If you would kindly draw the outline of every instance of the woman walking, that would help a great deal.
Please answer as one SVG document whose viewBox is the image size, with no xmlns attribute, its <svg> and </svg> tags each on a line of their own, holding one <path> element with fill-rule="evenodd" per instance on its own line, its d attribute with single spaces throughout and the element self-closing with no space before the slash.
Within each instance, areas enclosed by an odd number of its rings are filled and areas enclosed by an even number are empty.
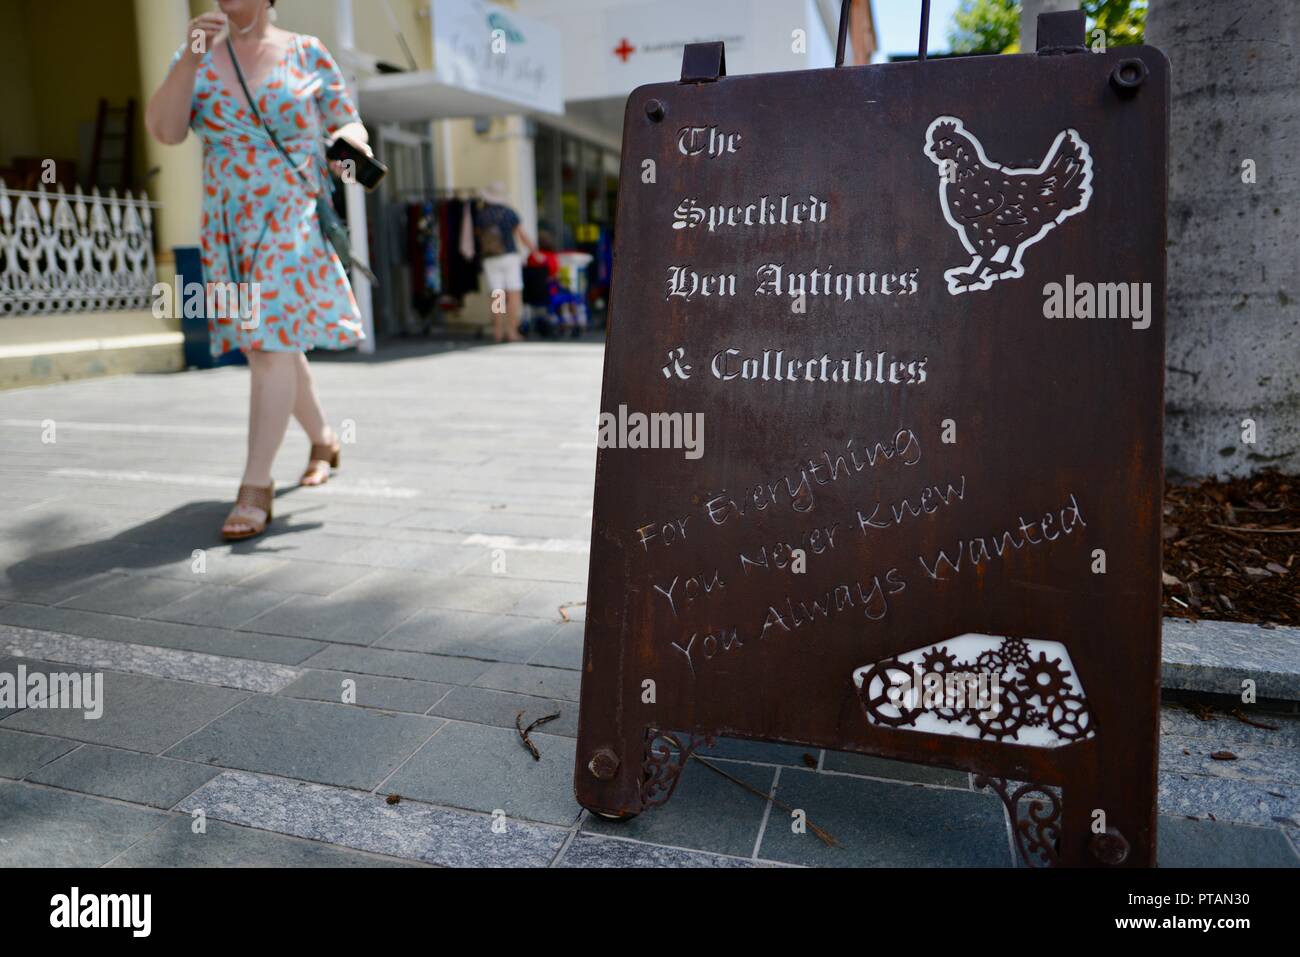
<svg viewBox="0 0 1300 957">
<path fill-rule="evenodd" d="M 322 485 L 339 462 L 339 444 L 316 395 L 305 352 L 313 348 L 346 349 L 365 337 L 344 266 L 323 235 L 315 207 L 318 192 L 329 189 L 321 142 L 322 135 L 341 136 L 369 154 L 368 139 L 334 60 L 318 39 L 274 27 L 274 0 L 218 0 L 220 10 L 195 17 L 168 75 L 148 104 L 145 118 L 148 131 L 162 143 L 180 144 L 192 127 L 203 142 L 202 258 L 207 282 L 251 291 L 243 308 L 208 317 L 213 356 L 238 348 L 247 356 L 251 372 L 249 427 L 246 463 L 235 505 L 221 529 L 231 541 L 261 535 L 271 518 L 273 490 L 271 468 L 292 414 L 306 432 L 312 447 L 301 485 Z M 294 162 L 291 169 L 266 130 L 269 126 Z"/>
</svg>

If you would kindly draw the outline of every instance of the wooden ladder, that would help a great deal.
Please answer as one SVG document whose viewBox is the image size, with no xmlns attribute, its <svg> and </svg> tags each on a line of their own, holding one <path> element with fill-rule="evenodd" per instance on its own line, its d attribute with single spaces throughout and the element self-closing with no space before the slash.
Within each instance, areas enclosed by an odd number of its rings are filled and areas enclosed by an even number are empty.
<svg viewBox="0 0 1300 957">
<path fill-rule="evenodd" d="M 102 189 L 115 188 L 121 193 L 130 188 L 132 183 L 135 107 L 135 99 L 127 99 L 125 107 L 112 107 L 105 98 L 99 100 L 89 174 L 89 186 Z"/>
</svg>

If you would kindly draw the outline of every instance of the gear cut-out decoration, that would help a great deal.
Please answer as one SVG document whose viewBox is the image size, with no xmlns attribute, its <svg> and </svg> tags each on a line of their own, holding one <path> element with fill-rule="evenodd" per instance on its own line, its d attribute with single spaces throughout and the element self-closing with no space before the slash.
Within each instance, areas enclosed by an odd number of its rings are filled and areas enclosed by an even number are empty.
<svg viewBox="0 0 1300 957">
<path fill-rule="evenodd" d="M 943 642 L 922 647 L 857 668 L 852 676 L 869 724 L 873 725 L 1044 748 L 1060 748 L 1095 736 L 1086 696 L 1064 644 L 1053 641 L 967 633 Z M 964 701 L 925 701 L 923 695 L 890 694 L 890 689 L 905 680 L 914 685 L 918 675 L 961 675 L 970 691 L 982 680 L 988 699 L 969 693 Z"/>
</svg>

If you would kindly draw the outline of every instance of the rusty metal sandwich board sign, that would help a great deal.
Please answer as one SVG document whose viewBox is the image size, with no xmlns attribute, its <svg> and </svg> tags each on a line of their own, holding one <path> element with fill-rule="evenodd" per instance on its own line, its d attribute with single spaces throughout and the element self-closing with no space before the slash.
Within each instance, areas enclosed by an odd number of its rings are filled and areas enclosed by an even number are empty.
<svg viewBox="0 0 1300 957">
<path fill-rule="evenodd" d="M 692 751 L 716 735 L 795 743 L 969 770 L 1007 804 L 1020 852 L 1030 865 L 1151 865 L 1154 861 L 1160 638 L 1160 544 L 1168 67 L 1151 47 L 1086 51 L 1081 14 L 1044 16 L 1038 54 L 968 58 L 749 76 L 726 76 L 721 43 L 688 46 L 681 81 L 638 88 L 627 104 L 601 417 L 575 783 L 579 803 L 604 816 L 629 817 L 667 801 Z"/>
</svg>

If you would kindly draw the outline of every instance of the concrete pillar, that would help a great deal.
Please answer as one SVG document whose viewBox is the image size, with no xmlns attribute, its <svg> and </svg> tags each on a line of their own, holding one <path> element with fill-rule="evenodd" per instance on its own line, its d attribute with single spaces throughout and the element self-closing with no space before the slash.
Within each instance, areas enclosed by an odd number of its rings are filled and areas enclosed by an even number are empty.
<svg viewBox="0 0 1300 957">
<path fill-rule="evenodd" d="M 343 186 L 352 255 L 353 260 L 369 264 L 368 220 L 363 187 L 353 182 Z M 354 62 L 350 54 L 356 48 L 352 0 L 335 0 L 335 24 L 339 51 L 335 55 L 354 103 L 359 104 L 357 93 L 357 78 L 354 68 L 342 64 Z M 352 269 L 349 276 L 365 337 L 357 347 L 361 354 L 373 354 L 376 350 L 374 327 L 373 291 L 369 280 L 360 270 Z"/>
<path fill-rule="evenodd" d="M 174 273 L 172 246 L 198 244 L 202 209 L 202 149 L 197 137 L 191 134 L 178 146 L 166 146 L 146 136 L 147 168 L 157 168 L 158 172 L 146 182 L 149 198 L 161 204 L 154 217 L 160 278 Z M 166 77 L 174 53 L 185 39 L 191 14 L 187 0 L 134 0 L 137 45 L 141 82 L 141 118 L 144 104 Z"/>
<path fill-rule="evenodd" d="M 1020 19 L 1020 41 L 1019 48 L 1021 53 L 1033 53 L 1036 48 L 1036 36 L 1037 18 L 1040 13 L 1054 12 L 1079 9 L 1079 0 L 1022 0 L 1022 7 Z"/>
<path fill-rule="evenodd" d="M 1166 462 L 1171 473 L 1242 475 L 1271 464 L 1292 472 L 1300 470 L 1300 287 L 1300 113 L 1294 101 L 1300 82 L 1300 5 L 1292 0 L 1240 0 L 1226 5 L 1198 0 L 1152 0 L 1145 41 L 1162 49 L 1171 62 L 1172 85 L 1169 202 L 1168 322 L 1166 388 Z M 1243 440 L 1247 420 L 1254 424 L 1254 444 Z M 1243 182 L 1243 174 L 1253 166 L 1255 182 Z"/>
<path fill-rule="evenodd" d="M 537 230 L 536 173 L 534 141 L 525 118 L 521 116 L 511 116 L 504 119 L 505 129 L 504 144 L 509 155 L 507 188 L 510 193 L 513 207 L 519 215 L 524 229 L 535 242 Z"/>
</svg>

